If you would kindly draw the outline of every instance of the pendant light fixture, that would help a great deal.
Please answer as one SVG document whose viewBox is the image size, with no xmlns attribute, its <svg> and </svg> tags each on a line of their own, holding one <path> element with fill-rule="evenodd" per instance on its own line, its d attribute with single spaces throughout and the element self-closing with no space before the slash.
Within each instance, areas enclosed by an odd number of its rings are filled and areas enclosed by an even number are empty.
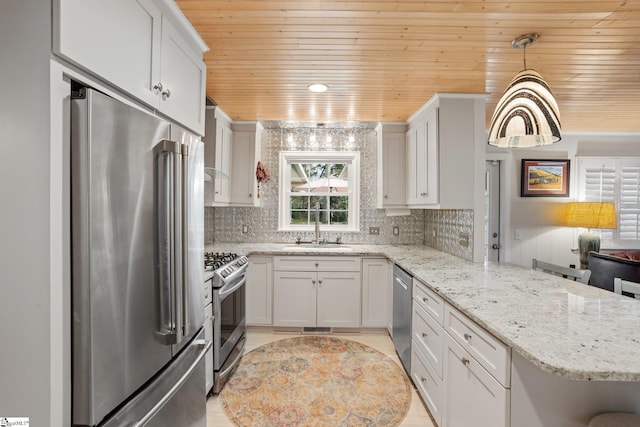
<svg viewBox="0 0 640 427">
<path fill-rule="evenodd" d="M 552 144 L 561 140 L 561 128 L 558 107 L 549 87 L 540 74 L 526 66 L 526 48 L 532 44 L 539 38 L 539 34 L 525 34 L 512 41 L 512 48 L 524 49 L 524 69 L 516 75 L 505 91 L 498 103 L 492 117 L 489 129 L 488 144 L 494 146 L 504 148 L 520 148 L 533 147 Z"/>
</svg>

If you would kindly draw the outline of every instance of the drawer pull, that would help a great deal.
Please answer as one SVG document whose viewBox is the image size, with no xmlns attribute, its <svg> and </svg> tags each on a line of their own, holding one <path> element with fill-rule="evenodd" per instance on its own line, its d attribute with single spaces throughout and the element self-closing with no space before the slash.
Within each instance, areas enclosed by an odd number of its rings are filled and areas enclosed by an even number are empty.
<svg viewBox="0 0 640 427">
<path fill-rule="evenodd" d="M 319 267 L 319 263 L 315 263 L 315 266 L 316 268 Z"/>
<path fill-rule="evenodd" d="M 464 335 L 464 339 L 468 341 L 473 337 L 469 334 L 465 333 Z"/>
<path fill-rule="evenodd" d="M 318 280 L 318 283 L 321 284 L 322 284 L 322 280 Z"/>
<path fill-rule="evenodd" d="M 427 338 L 428 336 L 428 334 L 424 332 L 423 331 L 422 336 L 423 338 Z"/>
<path fill-rule="evenodd" d="M 466 366 L 468 366 L 470 362 L 470 360 L 465 357 L 462 357 L 461 360 L 462 364 Z"/>
<path fill-rule="evenodd" d="M 315 285 L 316 283 L 316 281 L 314 280 L 312 280 L 312 284 Z"/>
<path fill-rule="evenodd" d="M 424 382 L 428 381 L 427 380 L 425 377 L 421 377 L 421 381 Z"/>
<path fill-rule="evenodd" d="M 427 303 L 428 302 L 428 298 L 424 297 L 422 299 L 424 303 Z"/>
</svg>

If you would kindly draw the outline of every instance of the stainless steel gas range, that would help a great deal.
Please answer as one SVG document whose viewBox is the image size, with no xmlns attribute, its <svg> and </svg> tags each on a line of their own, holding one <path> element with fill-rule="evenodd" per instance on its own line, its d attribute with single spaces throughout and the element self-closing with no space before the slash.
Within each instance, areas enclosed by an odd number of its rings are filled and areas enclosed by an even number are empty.
<svg viewBox="0 0 640 427">
<path fill-rule="evenodd" d="M 213 393 L 216 394 L 220 392 L 225 382 L 240 361 L 244 349 L 246 328 L 245 307 L 246 272 L 248 265 L 248 257 L 230 253 L 205 253 L 205 270 L 213 271 L 212 289 L 213 321 L 213 360 L 214 378 Z"/>
</svg>

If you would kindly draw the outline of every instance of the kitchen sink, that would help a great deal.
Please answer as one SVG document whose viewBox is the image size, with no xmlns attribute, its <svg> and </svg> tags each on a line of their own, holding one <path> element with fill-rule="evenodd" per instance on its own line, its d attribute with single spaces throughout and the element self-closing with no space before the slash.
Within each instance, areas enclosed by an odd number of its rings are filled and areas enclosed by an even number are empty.
<svg viewBox="0 0 640 427">
<path fill-rule="evenodd" d="M 286 251 L 301 252 L 350 252 L 354 249 L 349 246 L 342 244 L 329 243 L 325 244 L 305 243 L 300 243 L 302 244 L 289 245 L 282 248 Z"/>
</svg>

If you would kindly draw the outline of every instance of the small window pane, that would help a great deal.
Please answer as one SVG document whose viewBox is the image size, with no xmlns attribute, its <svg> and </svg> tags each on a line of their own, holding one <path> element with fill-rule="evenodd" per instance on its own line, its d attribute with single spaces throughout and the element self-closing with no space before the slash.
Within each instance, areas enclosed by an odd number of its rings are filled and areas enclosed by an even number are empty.
<svg viewBox="0 0 640 427">
<path fill-rule="evenodd" d="M 332 211 L 331 214 L 331 224 L 342 224 L 340 225 L 348 224 L 348 211 Z"/>
<path fill-rule="evenodd" d="M 310 199 L 310 209 L 313 210 L 315 209 L 317 204 L 320 204 L 320 209 L 327 209 L 327 205 L 328 199 L 326 196 L 311 196 Z"/>
<path fill-rule="evenodd" d="M 291 224 L 308 224 L 308 211 L 293 211 L 292 209 L 291 214 Z"/>
<path fill-rule="evenodd" d="M 331 210 L 348 210 L 348 205 L 349 197 L 347 196 L 331 196 L 330 199 L 330 206 Z"/>
<path fill-rule="evenodd" d="M 295 209 L 300 210 L 302 209 L 307 210 L 309 207 L 309 197 L 307 196 L 292 196 L 290 206 L 293 211 Z"/>
<path fill-rule="evenodd" d="M 328 216 L 326 211 L 321 211 L 319 212 L 320 216 L 320 223 L 323 224 L 328 224 Z M 315 223 L 316 217 L 316 213 L 313 209 L 309 214 L 310 219 L 310 223 L 316 224 Z"/>
</svg>

